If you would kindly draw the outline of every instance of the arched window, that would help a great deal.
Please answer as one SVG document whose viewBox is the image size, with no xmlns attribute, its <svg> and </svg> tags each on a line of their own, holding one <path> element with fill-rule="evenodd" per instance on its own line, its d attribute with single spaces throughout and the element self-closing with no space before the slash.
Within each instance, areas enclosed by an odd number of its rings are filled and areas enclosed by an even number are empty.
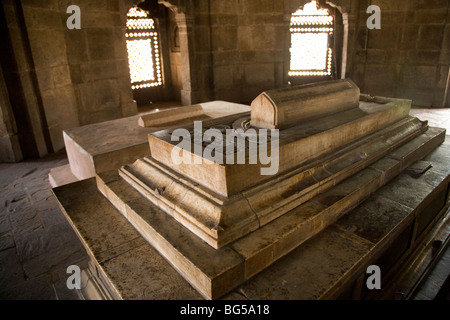
<svg viewBox="0 0 450 320">
<path fill-rule="evenodd" d="M 332 76 L 334 55 L 333 48 L 334 20 L 327 9 L 318 9 L 316 1 L 312 1 L 292 14 L 290 22 L 291 43 L 290 54 L 290 64 L 289 77 Z"/>
<path fill-rule="evenodd" d="M 127 22 L 126 39 L 132 89 L 134 90 L 152 87 L 161 86 L 163 82 L 159 37 L 157 27 L 154 19 L 150 18 L 147 12 L 137 7 L 132 7 L 127 14 Z"/>
</svg>

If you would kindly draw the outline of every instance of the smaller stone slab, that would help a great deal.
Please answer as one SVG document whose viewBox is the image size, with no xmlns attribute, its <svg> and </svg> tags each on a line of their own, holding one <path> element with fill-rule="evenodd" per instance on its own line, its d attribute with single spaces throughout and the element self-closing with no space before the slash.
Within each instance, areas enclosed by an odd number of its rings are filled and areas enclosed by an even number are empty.
<svg viewBox="0 0 450 320">
<path fill-rule="evenodd" d="M 49 175 L 49 182 L 52 187 L 53 188 L 78 181 L 78 178 L 74 176 L 71 170 L 70 165 L 70 164 L 54 168 L 51 169 Z"/>
<path fill-rule="evenodd" d="M 204 111 L 201 105 L 193 105 L 166 110 L 165 110 L 148 113 L 139 117 L 138 124 L 142 127 L 154 127 L 164 125 L 168 123 L 175 122 L 180 120 L 193 118 L 198 117 L 205 115 Z"/>
</svg>

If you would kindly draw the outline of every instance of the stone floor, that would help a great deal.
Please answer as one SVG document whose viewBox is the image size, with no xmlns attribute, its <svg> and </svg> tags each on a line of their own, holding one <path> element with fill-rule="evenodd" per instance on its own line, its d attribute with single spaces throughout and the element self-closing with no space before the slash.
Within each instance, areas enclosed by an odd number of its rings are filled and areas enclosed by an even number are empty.
<svg viewBox="0 0 450 320">
<path fill-rule="evenodd" d="M 64 152 L 60 152 L 38 160 L 29 160 L 14 164 L 0 163 L 0 299 L 60 299 L 64 300 L 82 298 L 73 291 L 67 289 L 66 284 L 67 275 L 66 270 L 69 265 L 77 265 L 81 267 L 87 264 L 88 256 L 81 243 L 60 210 L 56 200 L 52 194 L 48 180 L 48 174 L 51 169 L 69 163 Z M 428 121 L 431 126 L 445 127 L 450 134 L 450 109 L 412 109 L 411 114 Z M 424 289 L 416 299 L 426 299 L 432 297 L 432 293 L 439 289 L 430 282 L 436 279 L 445 279 L 450 271 L 450 250 L 449 249 L 430 279 L 428 292 Z"/>
<path fill-rule="evenodd" d="M 58 153 L 39 160 L 30 160 L 15 164 L 0 163 L 0 299 L 78 299 L 77 295 L 66 287 L 67 274 L 65 273 L 68 266 L 73 264 L 84 265 L 87 261 L 87 253 L 79 240 L 60 210 L 56 199 L 53 195 L 48 180 L 49 170 L 54 167 L 64 165 L 68 163 L 65 153 Z"/>
</svg>

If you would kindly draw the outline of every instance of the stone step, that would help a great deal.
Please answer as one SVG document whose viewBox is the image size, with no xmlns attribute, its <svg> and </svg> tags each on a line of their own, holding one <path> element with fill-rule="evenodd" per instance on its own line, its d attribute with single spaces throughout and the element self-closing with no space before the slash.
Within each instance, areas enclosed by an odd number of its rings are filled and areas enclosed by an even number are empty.
<svg viewBox="0 0 450 320">
<path fill-rule="evenodd" d="M 400 173 L 406 166 L 424 157 L 445 140 L 445 130 L 431 127 L 427 132 L 419 136 L 393 152 L 393 157 L 387 156 L 349 178 L 246 236 L 217 250 L 213 248 L 144 197 L 125 181 L 114 171 L 97 175 L 98 189 L 128 220 L 157 251 L 200 293 L 206 298 L 211 299 L 219 298 L 257 274 L 316 234 L 334 222 L 348 211 L 358 205 L 378 189 Z"/>
<path fill-rule="evenodd" d="M 127 165 L 120 169 L 119 175 L 143 195 L 209 244 L 215 248 L 219 248 L 255 230 L 356 173 L 423 132 L 427 130 L 428 126 L 416 118 L 408 117 L 386 128 L 325 155 L 284 175 L 274 177 L 270 180 L 229 198 L 221 196 L 177 173 L 151 158 L 138 159 L 133 165 Z"/>
</svg>

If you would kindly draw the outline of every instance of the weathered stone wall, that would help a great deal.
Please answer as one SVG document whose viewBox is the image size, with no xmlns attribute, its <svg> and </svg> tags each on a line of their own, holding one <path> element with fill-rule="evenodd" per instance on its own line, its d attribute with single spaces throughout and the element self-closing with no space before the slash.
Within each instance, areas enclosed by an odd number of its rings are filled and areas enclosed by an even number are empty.
<svg viewBox="0 0 450 320">
<path fill-rule="evenodd" d="M 0 123 L 1 139 L 19 141 L 24 157 L 40 156 L 63 148 L 62 129 L 129 116 L 137 112 L 130 84 L 125 37 L 126 11 L 141 0 L 18 0 L 2 0 L 1 5 L 1 33 L 7 48 L 0 53 L 4 82 L 2 96 L 7 103 L 2 104 Z M 261 91 L 288 85 L 289 53 L 290 42 L 289 25 L 290 15 L 310 0 L 146 0 L 154 6 L 165 6 L 167 11 L 162 35 L 166 44 L 164 60 L 167 83 L 163 93 L 164 99 L 179 99 L 184 105 L 213 100 L 223 100 L 249 104 Z M 449 0 L 409 0 L 401 1 L 379 0 L 319 0 L 320 4 L 340 11 L 338 42 L 348 50 L 338 53 L 337 77 L 344 75 L 353 79 L 363 92 L 378 95 L 412 99 L 414 104 L 422 106 L 450 106 L 450 97 L 444 97 L 447 83 L 450 61 Z M 81 30 L 70 30 L 66 27 L 67 7 L 73 3 L 81 8 Z M 369 30 L 366 25 L 368 4 L 378 5 L 381 9 L 381 30 Z M 9 144 L 10 155 L 17 154 L 13 147 Z"/>
<path fill-rule="evenodd" d="M 206 2 L 199 0 L 196 9 L 195 21 L 196 31 L 195 46 L 197 50 L 207 53 L 210 48 L 212 71 L 208 80 L 213 82 L 213 94 L 215 99 L 248 103 L 262 91 L 271 88 L 282 86 L 284 78 L 283 72 L 284 68 L 283 61 L 286 43 L 284 23 L 284 10 L 283 1 L 267 0 L 262 1 L 242 0 L 231 0 L 227 1 L 213 0 L 208 2 L 209 6 L 199 4 Z"/>
<path fill-rule="evenodd" d="M 190 61 L 195 61 L 197 73 L 191 81 L 202 94 L 197 96 L 198 100 L 213 99 L 244 103 L 249 103 L 259 94 L 265 90 L 288 85 L 289 55 L 290 40 L 289 27 L 290 15 L 310 0 L 263 0 L 259 1 L 249 0 L 197 0 L 192 2 L 192 8 L 188 6 L 185 13 L 193 18 L 192 26 L 193 56 Z M 342 2 L 349 3 L 349 0 L 333 1 L 333 4 Z M 321 5 L 326 5 L 329 1 L 320 1 Z M 168 2 L 178 3 L 176 1 L 163 1 Z"/>
<path fill-rule="evenodd" d="M 22 154 L 17 133 L 17 128 L 15 120 L 13 115 L 5 82 L 3 75 L 3 71 L 0 65 L 0 162 L 16 162 L 22 160 L 23 155 Z"/>
<path fill-rule="evenodd" d="M 117 0 L 104 0 L 100 1 L 79 0 L 75 1 L 59 1 L 61 16 L 65 21 L 69 15 L 65 11 L 70 4 L 77 4 L 81 10 L 81 30 L 64 28 L 64 35 L 67 46 L 67 58 L 71 79 L 78 102 L 78 114 L 80 125 L 104 121 L 132 115 L 137 113 L 136 105 L 133 101 L 130 83 L 125 36 L 126 13 L 131 5 Z"/>
<path fill-rule="evenodd" d="M 362 91 L 370 94 L 412 99 L 414 105 L 429 107 L 442 107 L 444 102 L 444 96 L 450 62 L 450 41 L 449 0 L 415 0 L 401 1 L 379 0 L 368 1 L 359 0 L 359 16 L 357 20 L 357 32 L 353 62 L 350 68 L 349 76 L 360 86 Z M 370 14 L 365 13 L 369 4 L 374 4 L 379 6 L 381 10 L 381 29 L 368 30 L 365 23 Z M 450 107 L 450 100 L 447 96 L 446 107 Z"/>
<path fill-rule="evenodd" d="M 81 125 L 114 119 L 136 114 L 137 110 L 130 87 L 129 72 L 124 32 L 126 13 L 132 2 L 127 0 L 105 0 L 97 1 L 79 0 L 75 1 L 61 0 L 6 0 L 1 2 L 5 25 L 3 34 L 10 43 L 2 58 L 6 87 L 17 125 L 22 148 L 26 157 L 40 156 L 64 148 L 62 130 Z M 81 29 L 67 29 L 66 22 L 71 14 L 66 12 L 71 3 L 81 8 Z"/>
</svg>

